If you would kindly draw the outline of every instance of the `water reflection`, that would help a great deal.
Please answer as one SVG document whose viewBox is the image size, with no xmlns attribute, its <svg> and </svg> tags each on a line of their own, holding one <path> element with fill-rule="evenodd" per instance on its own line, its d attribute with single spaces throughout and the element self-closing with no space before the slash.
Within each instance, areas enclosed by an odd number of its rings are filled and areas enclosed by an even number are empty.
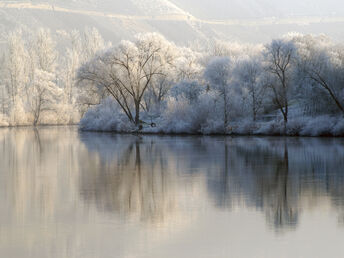
<svg viewBox="0 0 344 258">
<path fill-rule="evenodd" d="M 136 217 L 143 221 L 158 222 L 165 220 L 167 216 L 171 216 L 176 212 L 178 204 L 176 200 L 178 196 L 176 182 L 176 174 L 172 167 L 169 167 L 165 156 L 163 150 L 152 141 L 147 142 L 138 137 L 132 137 L 124 136 L 116 137 L 103 135 L 95 138 L 91 136 L 87 137 L 82 134 L 82 138 L 90 150 L 96 150 L 100 155 L 100 162 L 96 169 L 81 174 L 81 192 L 84 199 L 88 202 L 92 202 L 101 210 L 113 213 L 119 213 L 123 218 Z"/>
<path fill-rule="evenodd" d="M 148 218 L 156 218 L 170 212 L 178 205 L 177 200 L 171 200 L 179 194 L 176 188 L 177 177 L 189 176 L 197 178 L 202 177 L 207 181 L 207 189 L 201 189 L 208 193 L 216 207 L 231 210 L 240 207 L 251 207 L 261 210 L 265 214 L 268 224 L 278 231 L 285 228 L 292 228 L 297 226 L 302 209 L 310 209 L 325 197 L 340 213 L 343 206 L 344 193 L 343 189 L 344 181 L 344 143 L 342 139 L 250 138 L 195 137 L 119 136 L 105 134 L 96 136 L 82 133 L 81 138 L 89 150 L 99 155 L 102 169 L 98 170 L 97 178 L 87 178 L 83 174 L 82 187 L 86 189 L 93 188 L 92 197 L 98 205 L 102 204 L 109 211 L 125 212 L 129 213 L 140 210 L 141 217 Z M 166 195 L 170 198 L 165 201 Z"/>
<path fill-rule="evenodd" d="M 103 134 L 78 132 L 77 128 L 63 127 L 0 129 L 0 242 L 0 257 L 115 257 L 151 257 L 203 257 L 228 257 L 229 250 L 221 239 L 231 239 L 231 248 L 238 247 L 236 257 L 253 257 L 240 239 L 240 234 L 248 238 L 254 232 L 261 235 L 260 246 L 268 247 L 282 235 L 289 241 L 298 234 L 301 239 L 316 237 L 311 233 L 310 221 L 317 227 L 322 227 L 328 238 L 338 239 L 339 232 L 344 236 L 344 139 L 257 137 L 196 137 L 146 136 Z M 176 246 L 190 250 L 182 256 L 177 250 Z M 210 244 L 207 235 L 212 235 L 217 241 Z M 201 253 L 195 251 L 202 245 L 207 246 Z M 335 245 L 332 250 L 343 251 L 340 245 Z M 305 251 L 302 257 L 313 257 Z M 314 214 L 321 217 L 314 220 Z M 201 235 L 207 239 L 198 239 Z M 270 257 L 276 257 L 277 251 Z"/>
<path fill-rule="evenodd" d="M 254 198 L 255 205 L 260 208 L 265 212 L 267 221 L 270 225 L 274 226 L 276 230 L 282 229 L 285 227 L 293 227 L 297 225 L 299 212 L 298 200 L 300 197 L 298 192 L 299 188 L 298 182 L 293 179 L 289 166 L 290 161 L 289 156 L 288 139 L 282 139 L 279 143 L 279 153 L 275 153 L 270 147 L 262 149 L 260 145 L 252 142 L 252 146 L 255 146 L 253 150 L 245 145 L 238 144 L 235 149 L 239 160 L 245 160 L 246 177 L 253 176 L 254 187 L 253 185 L 254 193 L 247 198 Z"/>
<path fill-rule="evenodd" d="M 235 149 L 238 155 L 238 160 L 243 159 L 246 163 L 245 167 L 246 173 L 246 178 L 253 176 L 255 193 L 247 198 L 255 198 L 255 201 L 261 209 L 265 211 L 268 222 L 272 224 L 277 229 L 286 226 L 295 226 L 298 222 L 298 216 L 302 209 L 311 209 L 317 206 L 326 197 L 336 210 L 343 210 L 344 160 L 344 149 L 343 140 L 325 139 L 301 139 L 289 138 L 284 140 L 272 138 L 256 138 L 248 142 L 241 139 L 237 141 Z"/>
</svg>

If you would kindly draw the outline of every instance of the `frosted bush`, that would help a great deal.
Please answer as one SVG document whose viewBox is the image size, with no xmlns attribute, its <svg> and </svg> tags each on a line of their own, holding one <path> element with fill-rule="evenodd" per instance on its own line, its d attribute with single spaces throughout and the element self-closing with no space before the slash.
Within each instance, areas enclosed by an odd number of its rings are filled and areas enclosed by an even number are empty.
<svg viewBox="0 0 344 258">
<path fill-rule="evenodd" d="M 272 121 L 266 122 L 261 125 L 258 129 L 253 132 L 253 134 L 264 135 L 282 135 L 284 131 L 284 122 L 281 120 L 274 120 Z"/>
<path fill-rule="evenodd" d="M 216 100 L 216 93 L 203 92 L 198 98 L 197 101 L 191 101 L 183 96 L 179 95 L 178 99 L 171 97 L 167 102 L 167 107 L 162 116 L 162 123 L 160 126 L 160 131 L 167 133 L 201 133 L 206 134 L 223 133 L 223 120 L 217 109 Z"/>
<path fill-rule="evenodd" d="M 78 111 L 79 110 L 76 110 L 75 106 L 71 104 L 60 103 L 55 105 L 55 108 L 57 111 L 55 115 L 55 119 L 54 119 L 56 124 L 77 124 L 80 120 L 80 115 Z"/>
<path fill-rule="evenodd" d="M 192 123 L 191 127 L 194 133 L 202 133 L 206 134 L 223 132 L 223 121 L 217 106 L 216 103 L 216 93 L 212 92 L 203 92 L 199 97 L 197 102 L 193 104 L 191 112 L 191 123 Z"/>
<path fill-rule="evenodd" d="M 334 126 L 332 130 L 332 134 L 335 136 L 344 136 L 344 118 L 342 117 L 340 117 L 337 122 Z"/>
<path fill-rule="evenodd" d="M 125 132 L 129 132 L 134 130 L 134 126 L 128 119 L 120 110 L 117 104 L 111 98 L 107 98 L 99 105 L 95 107 L 89 109 L 80 122 L 80 130 L 97 131 L 108 131 Z"/>
<path fill-rule="evenodd" d="M 301 130 L 300 135 L 307 136 L 324 136 L 331 135 L 332 133 L 332 128 L 333 128 L 335 124 L 335 119 L 332 117 L 328 116 L 324 115 L 326 116 L 321 116 L 314 118 L 308 119 L 307 123 L 303 129 Z"/>
<path fill-rule="evenodd" d="M 23 105 L 20 99 L 18 99 L 18 101 L 16 105 L 14 106 L 9 115 L 9 125 L 13 126 L 22 125 L 30 125 L 31 121 L 33 120 L 32 115 L 25 110 Z"/>
<path fill-rule="evenodd" d="M 221 120 L 210 118 L 208 118 L 203 126 L 202 125 L 201 132 L 204 134 L 214 134 L 223 133 L 223 121 Z"/>
<path fill-rule="evenodd" d="M 8 117 L 0 113 L 0 127 L 10 126 L 9 125 Z"/>
<path fill-rule="evenodd" d="M 211 92 L 204 92 L 199 96 L 198 101 L 191 102 L 184 97 L 175 98 L 171 97 L 166 101 L 166 106 L 160 116 L 154 117 L 153 122 L 156 123 L 156 127 L 144 126 L 142 132 L 147 133 L 163 133 L 210 134 L 215 134 L 224 133 L 223 123 L 223 119 L 218 110 L 221 106 L 216 101 L 216 94 Z M 117 103 L 112 98 L 107 98 L 99 105 L 89 109 L 81 120 L 80 125 L 80 130 L 99 131 L 132 132 L 136 130 L 135 126 L 128 119 L 122 112 Z M 287 124 L 287 135 L 292 136 L 344 136 L 344 120 L 342 117 L 320 116 L 318 117 L 300 117 L 290 118 Z M 242 120 L 234 122 L 230 122 L 226 132 L 236 135 L 284 135 L 284 122 L 280 117 L 274 120 L 266 122 L 254 122 L 251 120 Z M 3 116 L 0 119 L 0 126 L 8 126 L 8 119 Z M 143 113 L 142 117 L 150 123 L 148 114 Z"/>
<path fill-rule="evenodd" d="M 232 132 L 233 134 L 248 135 L 252 134 L 259 128 L 257 123 L 251 120 L 245 120 L 241 121 L 232 125 Z"/>
<path fill-rule="evenodd" d="M 190 118 L 191 107 L 189 101 L 182 97 L 177 100 L 174 98 L 169 98 L 167 102 L 167 106 L 165 111 L 162 116 L 161 124 L 160 126 L 163 131 L 167 133 L 191 133 L 191 116 Z"/>
<path fill-rule="evenodd" d="M 287 124 L 287 135 L 292 136 L 296 136 L 300 135 L 300 133 L 305 126 L 307 122 L 307 119 L 301 117 L 299 118 L 290 119 Z"/>
</svg>

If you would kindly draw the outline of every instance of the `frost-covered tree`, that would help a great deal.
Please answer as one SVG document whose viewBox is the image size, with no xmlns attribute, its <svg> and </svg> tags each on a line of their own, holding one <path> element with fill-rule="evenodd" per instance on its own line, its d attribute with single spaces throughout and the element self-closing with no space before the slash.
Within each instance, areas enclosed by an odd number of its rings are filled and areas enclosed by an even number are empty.
<svg viewBox="0 0 344 258">
<path fill-rule="evenodd" d="M 75 30 L 68 32 L 62 31 L 61 33 L 68 44 L 63 62 L 62 74 L 64 85 L 64 101 L 66 104 L 74 109 L 79 109 L 82 113 L 91 105 L 99 104 L 102 97 L 102 95 L 91 83 L 85 82 L 78 86 L 77 74 L 78 68 L 95 57 L 96 53 L 105 48 L 105 43 L 99 32 L 94 28 L 87 28 L 82 32 Z"/>
<path fill-rule="evenodd" d="M 278 108 L 283 116 L 285 127 L 288 121 L 289 105 L 290 104 L 289 99 L 291 91 L 292 85 L 292 66 L 293 58 L 295 57 L 296 51 L 294 44 L 290 41 L 279 39 L 281 40 L 273 40 L 270 44 L 266 45 L 266 48 L 264 52 L 265 60 L 265 66 L 266 72 L 270 74 L 271 76 L 270 80 L 268 85 L 272 91 L 272 98 L 273 102 Z"/>
<path fill-rule="evenodd" d="M 179 49 L 179 56 L 175 61 L 176 76 L 177 80 L 182 81 L 186 81 L 199 80 L 202 75 L 204 68 L 202 64 L 201 63 L 204 56 L 203 54 L 197 51 L 192 50 L 191 48 L 184 47 Z"/>
<path fill-rule="evenodd" d="M 25 48 L 24 43 L 21 36 L 21 31 L 18 30 L 11 33 L 8 38 L 8 49 L 6 63 L 7 71 L 9 76 L 8 87 L 8 91 L 11 97 L 12 105 L 15 105 L 15 101 L 20 91 L 24 86 L 25 83 L 27 72 L 25 65 L 25 61 L 27 60 L 27 52 Z"/>
<path fill-rule="evenodd" d="M 246 59 L 239 62 L 236 65 L 233 72 L 236 82 L 240 88 L 243 92 L 244 98 L 248 97 L 249 101 L 248 102 L 250 106 L 252 115 L 252 120 L 256 122 L 257 115 L 262 108 L 265 95 L 266 88 L 264 84 L 262 79 L 263 69 L 261 60 L 257 58 L 252 58 L 250 59 Z"/>
<path fill-rule="evenodd" d="M 37 62 L 37 68 L 42 70 L 46 72 L 54 72 L 56 68 L 58 55 L 56 48 L 56 43 L 52 37 L 50 30 L 42 28 L 36 32 L 34 42 L 34 46 Z"/>
<path fill-rule="evenodd" d="M 200 59 L 204 56 L 201 53 L 193 51 L 192 49 L 185 47 L 180 48 L 176 49 L 175 58 L 173 64 L 166 66 L 163 72 L 159 75 L 155 76 L 151 81 L 150 85 L 147 90 L 144 96 L 145 107 L 147 111 L 151 111 L 151 108 L 160 110 L 162 102 L 164 101 L 169 94 L 170 89 L 181 83 L 186 83 L 198 81 L 201 81 L 202 71 L 203 73 L 203 67 L 200 63 Z"/>
<path fill-rule="evenodd" d="M 328 112 L 333 106 L 344 115 L 344 74 L 344 60 L 343 56 L 344 54 L 343 47 L 335 45 L 331 40 L 324 36 L 298 35 L 292 38 L 292 39 L 298 47 L 298 63 L 300 75 L 304 80 L 302 81 L 307 88 L 306 90 L 309 95 L 304 97 L 305 101 L 314 100 L 316 107 L 313 109 L 320 109 L 323 111 Z"/>
<path fill-rule="evenodd" d="M 59 33 L 64 36 L 65 40 L 70 43 L 66 50 L 66 55 L 63 60 L 64 66 L 64 71 L 63 75 L 64 83 L 64 88 L 65 102 L 71 104 L 73 103 L 74 91 L 74 87 L 76 83 L 76 75 L 77 71 L 81 64 L 81 60 L 83 57 L 81 52 L 82 50 L 80 35 L 80 32 L 76 30 L 73 30 L 69 33 L 64 31 Z"/>
<path fill-rule="evenodd" d="M 7 112 L 11 118 L 11 123 L 15 124 L 18 119 L 22 119 L 23 111 L 23 101 L 26 84 L 28 80 L 28 53 L 25 44 L 24 40 L 22 38 L 22 30 L 15 30 L 8 35 L 7 50 L 5 56 L 5 75 L 6 77 L 5 82 L 7 94 L 9 102 L 8 105 L 9 109 Z"/>
<path fill-rule="evenodd" d="M 199 100 L 199 97 L 204 90 L 205 90 L 202 84 L 201 86 L 197 81 L 183 81 L 178 84 L 177 84 L 171 89 L 170 94 L 170 95 L 176 99 L 182 98 L 188 101 L 189 103 L 193 103 Z"/>
<path fill-rule="evenodd" d="M 6 71 L 5 66 L 5 57 L 4 55 L 0 57 L 0 63 L 2 64 L 0 67 L 0 106 L 0 111 L 3 120 L 6 113 L 6 104 L 4 103 L 8 102 L 6 100 L 7 95 L 6 92 L 6 82 L 5 75 Z"/>
<path fill-rule="evenodd" d="M 97 29 L 93 27 L 94 28 L 85 28 L 85 29 L 81 35 L 81 62 L 82 64 L 88 61 L 93 58 L 98 51 L 102 50 L 106 47 L 112 46 L 111 45 L 110 43 L 106 43 L 101 35 Z"/>
<path fill-rule="evenodd" d="M 98 56 L 80 68 L 78 75 L 79 79 L 83 81 L 90 81 L 99 87 L 105 89 L 109 95 L 113 96 L 131 122 L 138 126 L 140 123 L 140 111 L 144 95 L 153 79 L 158 76 L 163 74 L 167 66 L 171 65 L 174 59 L 175 46 L 160 35 L 153 33 L 143 34 L 137 36 L 134 42 L 127 41 L 123 41 L 117 46 L 108 50 L 103 54 Z"/>
<path fill-rule="evenodd" d="M 143 109 L 149 113 L 159 113 L 161 108 L 161 104 L 162 104 L 171 88 L 175 83 L 175 77 L 171 73 L 167 71 L 167 73 L 153 78 L 143 97 L 143 103 L 142 105 Z"/>
<path fill-rule="evenodd" d="M 54 106 L 58 101 L 62 94 L 62 90 L 56 86 L 55 79 L 55 74 L 39 69 L 35 71 L 35 79 L 34 84 L 30 91 L 29 105 L 33 116 L 33 125 L 37 125 L 41 116 L 41 113 L 45 111 L 54 111 L 59 112 L 53 109 Z"/>
<path fill-rule="evenodd" d="M 219 57 L 213 59 L 206 68 L 204 76 L 209 83 L 211 88 L 217 91 L 221 97 L 223 101 L 223 118 L 224 132 L 228 126 L 229 114 L 229 105 L 230 89 L 232 76 L 232 64 L 229 58 L 223 57 Z"/>
<path fill-rule="evenodd" d="M 339 118 L 344 112 L 344 47 L 331 41 L 325 36 L 289 34 L 264 46 L 243 44 L 214 40 L 190 47 L 178 47 L 161 36 L 153 33 L 141 34 L 131 41 L 123 41 L 114 47 L 109 47 L 96 29 L 86 29 L 82 31 L 51 31 L 43 28 L 36 31 L 24 29 L 15 30 L 8 35 L 6 47 L 0 57 L 0 125 L 16 125 L 50 123 L 70 123 L 78 122 L 80 117 L 90 106 L 94 106 L 83 119 L 94 129 L 103 124 L 105 128 L 123 131 L 133 130 L 148 121 L 157 123 L 157 128 L 151 131 L 217 133 L 221 132 L 256 133 L 267 133 L 302 135 L 309 131 L 313 135 L 325 134 L 342 135 L 343 125 Z M 278 112 L 282 113 L 276 119 L 275 115 Z"/>
<path fill-rule="evenodd" d="M 28 85 L 27 102 L 33 117 L 33 125 L 37 125 L 39 122 L 43 111 L 54 111 L 54 105 L 61 101 L 61 90 L 58 86 L 56 80 L 57 75 L 56 73 L 58 54 L 56 47 L 56 43 L 52 36 L 50 31 L 46 29 L 39 29 L 34 35 L 30 49 L 31 68 L 30 73 L 30 82 Z"/>
</svg>

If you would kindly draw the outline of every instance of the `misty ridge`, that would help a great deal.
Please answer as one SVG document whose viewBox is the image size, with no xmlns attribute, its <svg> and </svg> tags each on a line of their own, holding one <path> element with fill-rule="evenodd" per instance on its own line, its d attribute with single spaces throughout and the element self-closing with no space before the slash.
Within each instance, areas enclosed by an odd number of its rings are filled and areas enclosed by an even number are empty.
<svg viewBox="0 0 344 258">
<path fill-rule="evenodd" d="M 333 136 L 344 136 L 344 45 L 323 34 L 288 33 L 264 44 L 242 43 L 218 37 L 208 37 L 204 34 L 186 42 L 171 40 L 168 34 L 149 29 L 140 33 L 124 37 L 115 30 L 110 38 L 108 28 L 103 36 L 104 28 L 87 27 L 78 29 L 60 29 L 50 25 L 39 28 L 9 22 L 10 30 L 3 32 L 5 40 L 1 42 L 0 93 L 0 126 L 80 124 L 81 130 L 102 131 L 159 133 L 222 134 Z M 10 10 L 3 18 L 12 21 L 9 17 L 16 12 L 24 11 L 30 21 L 29 12 L 53 12 L 61 14 L 71 10 L 77 11 L 76 15 L 87 15 L 102 19 L 89 11 L 109 13 L 116 11 L 115 4 L 108 1 L 33 1 L 26 3 L 22 1 L 5 1 L 1 6 L 1 11 Z M 143 23 L 156 19 L 184 19 L 189 23 L 197 21 L 187 10 L 191 8 L 178 1 L 132 1 L 118 4 L 117 12 L 124 15 L 112 18 L 126 20 L 141 17 Z M 299 8 L 297 4 L 294 9 L 280 16 L 288 17 Z M 331 15 L 325 8 L 324 15 Z M 312 11 L 299 15 L 311 15 Z M 233 6 L 242 7 L 233 1 Z M 251 18 L 250 14 L 245 14 L 245 18 Z M 314 6 L 322 7 L 320 2 Z"/>
</svg>

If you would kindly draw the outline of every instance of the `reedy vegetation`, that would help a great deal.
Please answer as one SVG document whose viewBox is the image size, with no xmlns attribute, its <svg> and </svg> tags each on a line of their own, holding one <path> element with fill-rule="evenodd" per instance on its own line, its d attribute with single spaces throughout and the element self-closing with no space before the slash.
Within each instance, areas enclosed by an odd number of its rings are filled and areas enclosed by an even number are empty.
<svg viewBox="0 0 344 258">
<path fill-rule="evenodd" d="M 82 116 L 80 127 L 86 130 L 109 130 L 125 132 L 140 130 L 147 132 L 186 133 L 221 133 L 315 135 L 329 134 L 336 135 L 344 135 L 344 45 L 334 43 L 324 35 L 312 35 L 290 34 L 264 45 L 246 45 L 214 40 L 202 44 L 193 42 L 189 47 L 178 46 L 156 33 L 139 34 L 132 41 L 123 41 L 114 46 L 104 41 L 95 29 L 87 29 L 82 33 L 75 31 L 69 33 L 62 31 L 52 33 L 44 28 L 34 32 L 17 30 L 9 35 L 7 47 L 2 62 L 0 87 L 1 107 L 0 125 L 43 124 L 61 124 L 78 123 Z M 56 42 L 57 34 L 61 42 Z M 327 121 L 327 127 L 323 125 L 323 121 Z"/>
</svg>

